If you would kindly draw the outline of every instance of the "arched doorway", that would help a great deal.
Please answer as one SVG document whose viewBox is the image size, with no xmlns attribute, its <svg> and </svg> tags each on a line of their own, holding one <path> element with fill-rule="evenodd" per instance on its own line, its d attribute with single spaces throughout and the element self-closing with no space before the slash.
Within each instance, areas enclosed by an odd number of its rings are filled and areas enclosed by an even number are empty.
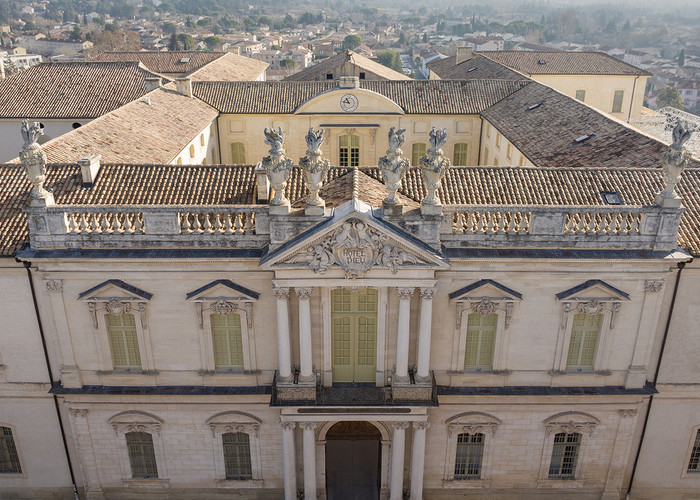
<svg viewBox="0 0 700 500">
<path fill-rule="evenodd" d="M 381 449 L 381 435 L 378 429 L 370 423 L 365 421 L 345 421 L 334 424 L 328 431 L 326 435 L 326 482 L 327 500 L 378 500 L 380 487 Z"/>
</svg>

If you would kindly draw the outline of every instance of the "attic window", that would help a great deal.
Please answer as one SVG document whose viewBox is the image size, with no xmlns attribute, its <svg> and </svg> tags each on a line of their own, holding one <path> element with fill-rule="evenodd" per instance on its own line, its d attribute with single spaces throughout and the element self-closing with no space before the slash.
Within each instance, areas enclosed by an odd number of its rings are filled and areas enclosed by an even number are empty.
<svg viewBox="0 0 700 500">
<path fill-rule="evenodd" d="M 475 67 L 473 67 L 467 70 L 469 71 L 466 72 L 471 72 L 476 70 L 477 68 Z"/>
<path fill-rule="evenodd" d="M 538 103 L 530 106 L 526 109 L 526 111 L 530 111 L 535 109 L 541 106 L 544 103 Z"/>
<path fill-rule="evenodd" d="M 364 72 L 360 72 L 359 75 L 359 79 L 363 80 L 366 79 L 366 73 Z"/>
<path fill-rule="evenodd" d="M 331 73 L 327 73 L 326 76 L 326 80 L 332 80 L 333 78 L 333 74 Z"/>
<path fill-rule="evenodd" d="M 190 62 L 190 58 L 188 57 L 184 57 L 180 59 L 179 62 L 185 64 L 183 63 L 188 63 Z"/>
<path fill-rule="evenodd" d="M 544 60 L 539 60 L 538 63 L 540 65 L 545 65 L 547 62 Z"/>
<path fill-rule="evenodd" d="M 603 200 L 605 204 L 610 205 L 620 205 L 624 204 L 620 196 L 617 192 L 606 192 L 604 191 L 600 193 Z"/>
<path fill-rule="evenodd" d="M 589 135 L 584 135 L 580 136 L 575 139 L 574 140 L 572 144 L 579 144 L 588 140 L 595 137 L 594 133 Z"/>
</svg>

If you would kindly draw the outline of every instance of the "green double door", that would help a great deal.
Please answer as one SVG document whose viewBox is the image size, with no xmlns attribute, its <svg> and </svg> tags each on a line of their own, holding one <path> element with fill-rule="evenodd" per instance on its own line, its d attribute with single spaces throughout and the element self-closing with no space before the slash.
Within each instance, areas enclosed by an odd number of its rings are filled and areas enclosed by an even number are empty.
<svg viewBox="0 0 700 500">
<path fill-rule="evenodd" d="M 376 354 L 378 297 L 377 290 L 371 289 L 364 289 L 357 291 L 352 291 L 344 288 L 331 290 L 331 307 L 333 378 L 334 383 L 354 382 L 359 383 L 372 383 L 376 381 Z"/>
</svg>

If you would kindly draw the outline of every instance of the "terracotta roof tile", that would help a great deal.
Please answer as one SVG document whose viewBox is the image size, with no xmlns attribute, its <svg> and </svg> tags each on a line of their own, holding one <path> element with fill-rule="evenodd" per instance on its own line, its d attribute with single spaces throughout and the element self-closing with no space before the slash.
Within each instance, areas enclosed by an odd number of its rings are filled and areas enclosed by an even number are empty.
<svg viewBox="0 0 700 500">
<path fill-rule="evenodd" d="M 442 79 L 465 79 L 469 80 L 484 79 L 497 79 L 520 80 L 526 78 L 521 74 L 516 72 L 480 54 L 474 53 L 471 58 L 458 64 L 455 64 L 456 56 L 453 56 L 433 61 L 428 64 L 428 68 Z"/>
<path fill-rule="evenodd" d="M 346 63 L 351 63 L 357 66 L 362 70 L 372 73 L 381 79 L 392 80 L 411 80 L 411 78 L 402 73 L 393 70 L 381 64 L 350 50 L 321 60 L 315 64 L 285 78 L 285 81 L 311 81 L 320 79 L 325 80 L 325 75 Z"/>
<path fill-rule="evenodd" d="M 183 74 L 192 72 L 200 69 L 206 65 L 225 55 L 225 52 L 181 51 L 169 51 L 165 52 L 155 51 L 127 51 L 123 52 L 106 52 L 99 54 L 92 59 L 92 61 L 113 62 L 139 61 L 150 70 L 157 73 L 176 74 Z"/>
<path fill-rule="evenodd" d="M 47 63 L 34 66 L 0 82 L 0 118 L 95 118 L 138 98 L 146 93 L 145 78 L 157 76 L 135 62 L 100 63 L 84 62 L 69 62 L 67 63 Z"/>
<path fill-rule="evenodd" d="M 263 75 L 269 65 L 265 62 L 231 53 L 226 53 L 225 55 L 207 64 L 201 68 L 191 73 L 190 76 L 193 80 L 200 81 L 253 81 L 259 78 L 262 73 Z"/>
<path fill-rule="evenodd" d="M 613 75 L 652 76 L 650 73 L 602 52 L 535 51 L 495 51 L 491 52 L 481 52 L 482 55 L 505 66 L 528 75 L 556 74 L 577 75 Z"/>
</svg>

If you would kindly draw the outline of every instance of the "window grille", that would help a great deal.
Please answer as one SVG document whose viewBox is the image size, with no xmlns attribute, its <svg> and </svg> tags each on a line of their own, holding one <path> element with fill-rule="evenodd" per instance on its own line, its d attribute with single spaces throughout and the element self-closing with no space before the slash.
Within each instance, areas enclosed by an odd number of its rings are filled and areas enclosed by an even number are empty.
<svg viewBox="0 0 700 500">
<path fill-rule="evenodd" d="M 222 435 L 226 476 L 226 480 L 245 480 L 252 479 L 252 463 L 251 461 L 249 435 L 247 433 L 226 433 Z"/>
<path fill-rule="evenodd" d="M 454 153 L 453 164 L 456 166 L 464 166 L 468 165 L 468 143 L 456 143 L 454 146 Z"/>
<path fill-rule="evenodd" d="M 411 166 L 419 166 L 420 158 L 426 155 L 427 149 L 427 145 L 424 143 L 414 143 L 412 146 L 412 155 Z"/>
<path fill-rule="evenodd" d="M 242 368 L 244 363 L 240 315 L 235 313 L 221 315 L 215 313 L 210 316 L 214 350 L 214 359 L 216 368 Z"/>
<path fill-rule="evenodd" d="M 153 478 L 158 478 L 158 474 L 153 443 L 152 435 L 144 432 L 130 432 L 125 434 L 126 441 L 133 478 L 140 478 L 144 479 Z"/>
<path fill-rule="evenodd" d="M 614 94 L 614 98 L 613 102 L 612 113 L 619 113 L 622 111 L 622 107 L 624 95 L 624 91 L 622 90 L 617 90 Z"/>
<path fill-rule="evenodd" d="M 135 318 L 133 314 L 124 314 L 118 315 L 106 314 L 105 319 L 109 336 L 112 354 L 113 364 L 115 369 L 141 369 L 141 362 Z"/>
<path fill-rule="evenodd" d="M 493 358 L 495 343 L 496 330 L 498 318 L 498 314 L 483 315 L 479 313 L 472 313 L 468 315 L 465 354 L 465 369 L 491 369 L 493 364 Z"/>
<path fill-rule="evenodd" d="M 245 147 L 244 143 L 238 142 L 231 144 L 231 164 L 246 164 Z"/>
<path fill-rule="evenodd" d="M 567 370 L 592 370 L 594 364 L 596 349 L 603 318 L 603 314 L 591 315 L 581 313 L 574 315 L 567 360 Z"/>
<path fill-rule="evenodd" d="M 554 438 L 554 443 L 549 471 L 549 478 L 554 479 L 574 479 L 581 440 L 581 433 L 557 433 Z"/>
<path fill-rule="evenodd" d="M 7 427 L 0 427 L 0 473 L 20 473 L 22 472 L 20 463 L 11 428 Z"/>
<path fill-rule="evenodd" d="M 351 135 L 347 135 L 339 137 L 339 166 L 352 167 L 359 166 L 359 136 Z"/>
<path fill-rule="evenodd" d="M 691 453 L 687 472 L 695 473 L 700 472 L 700 430 L 698 430 L 693 447 Z"/>
<path fill-rule="evenodd" d="M 480 479 L 483 456 L 484 441 L 485 435 L 481 433 L 472 434 L 462 433 L 458 435 L 456 452 L 454 480 L 467 480 Z"/>
</svg>

